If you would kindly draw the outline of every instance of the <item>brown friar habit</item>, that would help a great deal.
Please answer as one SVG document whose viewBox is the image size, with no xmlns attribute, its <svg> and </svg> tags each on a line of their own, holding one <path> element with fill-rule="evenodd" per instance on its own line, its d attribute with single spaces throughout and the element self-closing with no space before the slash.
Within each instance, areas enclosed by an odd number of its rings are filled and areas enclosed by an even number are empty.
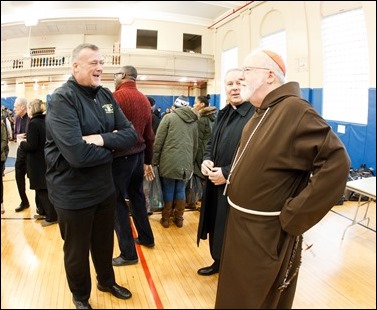
<svg viewBox="0 0 377 310">
<path fill-rule="evenodd" d="M 291 308 L 296 288 L 298 268 L 301 260 L 301 235 L 321 220 L 343 194 L 349 171 L 350 161 L 343 144 L 322 117 L 304 100 L 300 98 L 299 83 L 289 82 L 270 92 L 252 118 L 244 128 L 241 138 L 238 155 L 233 162 L 234 169 L 230 176 L 227 194 L 230 205 L 221 262 L 215 308 L 220 309 L 256 309 Z M 267 214 L 249 214 L 248 210 L 262 211 Z M 250 140 L 249 138 L 259 122 L 259 126 Z M 281 285 L 291 283 L 281 290 Z"/>
</svg>

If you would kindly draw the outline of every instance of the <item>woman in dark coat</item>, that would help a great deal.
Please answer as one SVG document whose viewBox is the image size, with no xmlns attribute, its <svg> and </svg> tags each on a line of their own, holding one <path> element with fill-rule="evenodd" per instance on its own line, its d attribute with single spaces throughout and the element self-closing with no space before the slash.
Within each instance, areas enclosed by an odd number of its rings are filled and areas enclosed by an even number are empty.
<svg viewBox="0 0 377 310">
<path fill-rule="evenodd" d="M 232 159 L 240 138 L 244 126 L 254 114 L 255 108 L 248 102 L 243 102 L 240 96 L 240 87 L 244 72 L 240 69 L 232 69 L 227 72 L 225 79 L 225 89 L 228 105 L 219 111 L 213 129 L 211 138 L 208 143 L 203 158 L 203 164 L 212 165 L 212 171 L 207 179 L 201 207 L 197 239 L 198 246 L 201 239 L 205 240 L 209 235 L 209 240 L 210 252 L 214 262 L 211 266 L 205 267 L 198 270 L 198 274 L 206 276 L 217 273 L 219 269 L 225 226 L 228 210 L 228 203 L 226 198 L 223 194 L 225 183 L 229 173 Z"/>
<path fill-rule="evenodd" d="M 208 142 L 211 137 L 213 125 L 215 121 L 218 112 L 215 106 L 209 106 L 210 95 L 205 96 L 199 96 L 197 97 L 193 107 L 193 111 L 198 115 L 197 128 L 198 126 L 198 150 L 195 157 L 194 164 L 194 168 L 193 175 L 191 180 L 187 182 L 186 187 L 186 208 L 189 209 L 196 210 L 196 205 L 198 200 L 202 200 L 202 195 L 205 184 L 205 177 L 201 171 L 201 165 L 203 161 L 204 152 L 206 148 Z M 191 186 L 195 184 L 198 186 Z"/>
<path fill-rule="evenodd" d="M 19 146 L 27 155 L 27 174 L 30 184 L 30 189 L 35 190 L 35 201 L 38 215 L 34 216 L 34 218 L 39 219 L 45 218 L 45 221 L 42 222 L 42 226 L 48 226 L 57 222 L 57 214 L 53 206 L 48 197 L 45 174 L 46 172 L 46 166 L 44 152 L 44 147 L 46 139 L 45 120 L 45 105 L 41 100 L 36 99 L 27 104 L 27 111 L 30 118 L 29 129 L 25 140 L 21 141 Z"/>
</svg>

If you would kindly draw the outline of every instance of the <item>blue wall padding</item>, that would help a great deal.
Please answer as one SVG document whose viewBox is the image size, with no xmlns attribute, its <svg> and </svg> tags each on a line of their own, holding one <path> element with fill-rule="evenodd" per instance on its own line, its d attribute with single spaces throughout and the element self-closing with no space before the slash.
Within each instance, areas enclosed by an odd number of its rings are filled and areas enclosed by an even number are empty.
<svg viewBox="0 0 377 310">
<path fill-rule="evenodd" d="M 314 88 L 311 91 L 311 95 L 310 102 L 312 102 L 312 104 L 315 110 L 321 115 L 322 115 L 322 107 L 323 97 L 323 93 L 322 89 Z"/>
<path fill-rule="evenodd" d="M 16 97 L 8 97 L 4 98 L 1 98 L 1 105 L 7 107 L 5 108 L 12 109 L 13 111 L 14 105 L 14 104 Z"/>
<path fill-rule="evenodd" d="M 370 88 L 368 92 L 368 116 L 366 138 L 365 143 L 363 140 L 365 147 L 365 155 L 364 153 L 365 162 L 368 168 L 371 167 L 375 170 L 373 171 L 376 172 L 376 88 Z"/>
</svg>

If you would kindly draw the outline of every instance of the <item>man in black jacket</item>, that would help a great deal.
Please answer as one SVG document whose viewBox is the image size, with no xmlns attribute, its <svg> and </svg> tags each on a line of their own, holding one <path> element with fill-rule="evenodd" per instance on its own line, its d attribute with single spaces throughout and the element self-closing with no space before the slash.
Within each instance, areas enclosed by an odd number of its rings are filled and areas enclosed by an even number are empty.
<svg viewBox="0 0 377 310">
<path fill-rule="evenodd" d="M 16 212 L 20 212 L 30 207 L 29 201 L 26 192 L 26 182 L 25 180 L 27 172 L 26 153 L 22 149 L 18 147 L 15 165 L 15 176 L 17 187 L 21 201 L 19 205 L 15 210 Z M 14 108 L 16 116 L 15 123 L 15 128 L 14 132 L 15 138 L 18 138 L 18 143 L 26 137 L 28 130 L 30 119 L 27 113 L 27 100 L 21 97 L 17 97 L 14 104 Z M 38 208 L 37 210 L 38 214 L 39 212 Z"/>
<path fill-rule="evenodd" d="M 109 292 L 117 298 L 127 299 L 132 296 L 131 291 L 116 284 L 112 261 L 114 233 L 115 189 L 112 174 L 113 151 L 127 149 L 133 146 L 136 140 L 136 134 L 132 125 L 120 109 L 110 90 L 100 86 L 103 64 L 102 57 L 97 46 L 90 44 L 82 44 L 74 49 L 72 56 L 72 75 L 67 82 L 55 90 L 51 97 L 46 116 L 46 143 L 45 152 L 47 167 L 46 178 L 50 200 L 56 208 L 61 235 L 64 242 L 64 263 L 69 287 L 73 296 L 73 302 L 78 309 L 91 309 L 89 302 L 91 287 L 89 256 L 90 252 L 97 275 L 97 287 L 100 291 Z"/>
<path fill-rule="evenodd" d="M 152 122 L 152 127 L 155 134 L 156 134 L 157 130 L 158 127 L 160 122 L 160 118 L 155 114 L 153 110 L 155 106 L 155 99 L 153 97 L 147 96 L 147 97 L 149 101 L 151 106 Z"/>
<path fill-rule="evenodd" d="M 243 78 L 243 71 L 240 69 L 230 69 L 225 76 L 225 90 L 228 104 L 222 109 L 219 112 L 212 131 L 212 135 L 208 143 L 205 151 L 201 168 L 203 175 L 208 176 L 206 184 L 201 206 L 197 242 L 199 244 L 200 239 L 207 239 L 207 234 L 209 238 L 210 253 L 214 261 L 212 265 L 198 269 L 198 275 L 208 276 L 219 272 L 220 258 L 222 250 L 226 219 L 228 212 L 228 203 L 223 193 L 230 170 L 232 158 L 237 147 L 243 128 L 255 112 L 255 109 L 250 102 L 244 102 L 240 96 L 241 82 Z"/>
</svg>

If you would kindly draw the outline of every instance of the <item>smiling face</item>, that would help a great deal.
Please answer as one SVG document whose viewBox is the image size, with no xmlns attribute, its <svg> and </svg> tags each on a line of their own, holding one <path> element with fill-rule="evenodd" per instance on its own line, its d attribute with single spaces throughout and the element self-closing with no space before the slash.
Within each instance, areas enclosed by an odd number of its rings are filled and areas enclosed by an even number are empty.
<svg viewBox="0 0 377 310">
<path fill-rule="evenodd" d="M 74 60 L 72 65 L 73 69 L 73 74 L 76 80 L 79 84 L 83 86 L 96 87 L 100 85 L 101 80 L 101 76 L 103 72 L 103 60 L 101 55 L 98 50 L 93 50 L 89 48 L 84 48 L 79 52 L 78 57 Z"/>
</svg>

